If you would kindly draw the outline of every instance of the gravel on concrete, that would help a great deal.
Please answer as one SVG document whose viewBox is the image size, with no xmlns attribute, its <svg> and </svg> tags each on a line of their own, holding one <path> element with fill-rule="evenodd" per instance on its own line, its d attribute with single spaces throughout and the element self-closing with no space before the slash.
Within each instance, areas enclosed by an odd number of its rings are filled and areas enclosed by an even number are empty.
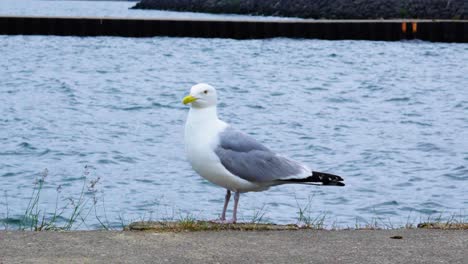
<svg viewBox="0 0 468 264">
<path fill-rule="evenodd" d="M 335 231 L 309 230 L 287 231 L 238 231 L 159 233 L 127 231 L 85 231 L 63 232 L 36 232 L 0 231 L 0 263 L 206 263 L 367 263 L 468 263 L 468 230 L 446 230 L 402 229 L 400 230 L 345 230 Z"/>
</svg>

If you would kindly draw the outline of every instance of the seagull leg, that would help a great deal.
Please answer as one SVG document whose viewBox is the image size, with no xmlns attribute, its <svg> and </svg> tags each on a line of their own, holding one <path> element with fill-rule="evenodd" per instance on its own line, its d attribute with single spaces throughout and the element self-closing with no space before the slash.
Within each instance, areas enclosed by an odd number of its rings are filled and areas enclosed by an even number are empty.
<svg viewBox="0 0 468 264">
<path fill-rule="evenodd" d="M 228 189 L 225 196 L 225 200 L 223 209 L 222 214 L 220 219 L 223 223 L 226 219 L 226 212 L 231 195 L 231 191 L 229 190 Z"/>
<path fill-rule="evenodd" d="M 237 221 L 237 211 L 238 203 L 240 195 L 240 193 L 239 192 L 235 192 L 234 198 L 234 202 L 233 215 L 232 223 L 236 223 Z"/>
</svg>

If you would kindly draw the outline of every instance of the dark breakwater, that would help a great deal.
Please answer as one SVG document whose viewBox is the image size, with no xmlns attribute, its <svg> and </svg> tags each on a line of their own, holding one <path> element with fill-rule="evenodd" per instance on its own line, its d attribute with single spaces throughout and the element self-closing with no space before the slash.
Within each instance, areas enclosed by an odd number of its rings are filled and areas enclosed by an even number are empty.
<svg viewBox="0 0 468 264">
<path fill-rule="evenodd" d="M 307 18 L 322 19 L 378 19 L 407 18 L 430 19 L 464 19 L 468 18 L 468 6 L 465 0 L 363 0 L 359 1 L 343 0 L 336 0 L 332 1 L 324 0 L 264 0 L 260 1 L 254 0 L 216 0 L 212 1 L 202 0 L 143 0 L 132 7 L 138 9 L 155 9 L 177 11 L 235 14 L 242 14 Z"/>
<path fill-rule="evenodd" d="M 236 39 L 259 39 L 281 37 L 338 40 L 378 40 L 391 41 L 409 39 L 417 39 L 438 42 L 468 42 L 468 21 L 460 21 L 456 20 L 448 21 L 413 20 L 355 20 L 351 21 L 343 20 L 271 20 L 259 21 L 255 20 L 217 19 L 206 20 L 196 19 L 136 19 L 87 17 L 10 17 L 0 17 L 0 34 L 7 35 L 49 35 L 72 36 L 107 36 L 140 37 L 166 36 L 175 37 L 229 38 Z"/>
</svg>

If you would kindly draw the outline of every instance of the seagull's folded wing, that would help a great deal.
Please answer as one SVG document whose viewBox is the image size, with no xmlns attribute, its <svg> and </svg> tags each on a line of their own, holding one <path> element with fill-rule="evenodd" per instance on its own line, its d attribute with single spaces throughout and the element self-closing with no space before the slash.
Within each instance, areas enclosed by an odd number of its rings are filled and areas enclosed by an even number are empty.
<svg viewBox="0 0 468 264">
<path fill-rule="evenodd" d="M 219 145 L 215 148 L 215 152 L 219 158 L 222 164 L 230 173 L 243 179 L 252 182 L 266 183 L 293 178 L 299 178 L 306 177 L 311 175 L 311 171 L 301 164 L 285 157 L 279 155 L 273 152 L 263 145 L 251 137 L 228 126 L 219 136 Z"/>
</svg>

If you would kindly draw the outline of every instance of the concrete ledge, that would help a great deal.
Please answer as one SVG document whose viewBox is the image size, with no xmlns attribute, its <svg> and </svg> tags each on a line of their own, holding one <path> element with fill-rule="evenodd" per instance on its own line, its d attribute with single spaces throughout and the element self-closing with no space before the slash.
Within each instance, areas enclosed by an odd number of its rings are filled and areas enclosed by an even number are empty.
<svg viewBox="0 0 468 264">
<path fill-rule="evenodd" d="M 210 19 L 200 20 L 176 19 L 135 19 L 113 18 L 77 17 L 24 17 L 2 16 L 0 20 L 0 34 L 7 35 L 47 35 L 70 36 L 110 36 L 133 37 L 149 37 L 158 36 L 248 39 L 256 39 L 280 37 L 297 38 L 309 38 L 335 40 L 375 40 L 394 41 L 406 39 L 417 39 L 440 42 L 460 42 L 468 43 L 468 20 L 299 20 L 268 20 L 262 21 L 233 19 L 229 20 Z"/>
<path fill-rule="evenodd" d="M 0 263 L 205 263 L 360 263 L 465 263 L 468 256 L 466 245 L 468 238 L 468 232 L 457 230 L 399 229 L 395 230 L 350 230 L 334 231 L 314 230 L 247 232 L 232 231 L 208 232 L 188 232 L 170 233 L 98 231 L 62 232 L 10 232 L 0 231 Z"/>
</svg>

